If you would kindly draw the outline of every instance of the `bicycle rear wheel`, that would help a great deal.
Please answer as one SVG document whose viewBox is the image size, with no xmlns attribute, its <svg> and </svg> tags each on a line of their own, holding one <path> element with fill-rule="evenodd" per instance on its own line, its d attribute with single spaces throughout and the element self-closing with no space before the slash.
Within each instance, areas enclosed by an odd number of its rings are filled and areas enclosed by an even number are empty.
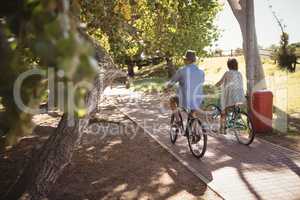
<svg viewBox="0 0 300 200">
<path fill-rule="evenodd" d="M 171 116 L 170 129 L 170 139 L 173 144 L 175 144 L 179 133 L 183 131 L 183 122 L 181 113 L 178 111 L 174 113 L 173 112 Z"/>
<path fill-rule="evenodd" d="M 236 115 L 234 120 L 233 121 L 233 127 L 232 127 L 235 131 L 235 135 L 239 143 L 246 145 L 250 145 L 253 141 L 255 136 L 255 133 L 253 129 L 253 124 L 251 119 L 248 115 L 248 114 L 242 111 Z"/>
<path fill-rule="evenodd" d="M 205 154 L 207 143 L 207 136 L 204 131 L 202 127 L 201 123 L 199 119 L 191 119 L 190 121 L 189 119 L 188 132 L 187 137 L 190 150 L 195 157 L 197 158 L 201 158 Z"/>
</svg>

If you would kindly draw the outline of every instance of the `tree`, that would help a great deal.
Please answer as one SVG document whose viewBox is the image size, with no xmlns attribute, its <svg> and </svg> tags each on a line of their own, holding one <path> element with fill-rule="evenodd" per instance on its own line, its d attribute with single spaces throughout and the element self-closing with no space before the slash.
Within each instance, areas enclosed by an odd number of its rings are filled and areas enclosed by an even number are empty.
<svg viewBox="0 0 300 200">
<path fill-rule="evenodd" d="M 82 5 L 84 9 L 83 15 L 89 29 L 94 30 L 98 30 L 108 36 L 110 50 L 116 60 L 120 63 L 125 60 L 131 60 L 143 52 L 147 55 L 151 56 L 156 55 L 158 51 L 162 56 L 166 58 L 169 74 L 170 76 L 174 71 L 174 67 L 172 61 L 173 57 L 178 56 L 182 56 L 187 49 L 193 49 L 197 51 L 199 55 L 204 55 L 204 47 L 209 46 L 218 36 L 217 28 L 214 26 L 213 21 L 220 8 L 218 1 L 198 1 L 194 0 L 188 1 L 170 0 L 159 0 L 155 1 L 149 0 L 134 1 L 124 0 L 117 0 L 108 2 L 104 1 L 83 1 Z M 109 10 L 113 12 L 104 14 L 106 13 L 102 10 Z M 116 31 L 112 31 L 111 26 L 114 26 Z M 105 24 L 108 20 L 110 24 Z"/>
<path fill-rule="evenodd" d="M 95 55 L 90 44 L 85 40 L 89 39 L 79 29 L 78 22 L 71 12 L 72 7 L 67 0 L 61 0 L 33 1 L 29 0 L 23 1 L 13 0 L 15 1 L 3 2 L 0 11 L 1 22 L 0 29 L 0 38 L 1 42 L 0 51 L 1 60 L 0 89 L 1 102 L 5 108 L 4 118 L 9 119 L 13 122 L 8 124 L 5 130 L 6 137 L 9 144 L 15 143 L 20 136 L 31 133 L 32 128 L 30 124 L 32 115 L 17 105 L 14 93 L 14 84 L 23 72 L 33 69 L 43 71 L 54 69 L 61 72 L 57 80 L 63 86 L 60 97 L 66 101 L 58 105 L 64 113 L 55 132 L 33 156 L 32 161 L 28 164 L 15 183 L 2 199 L 18 199 L 26 190 L 33 200 L 45 198 L 58 177 L 71 160 L 74 149 L 90 119 L 97 109 L 99 97 L 102 91 L 112 80 L 116 67 L 101 46 L 97 46 Z M 44 84 L 45 79 L 39 75 L 34 75 L 23 82 L 20 96 L 25 104 L 34 108 L 39 107 L 40 98 L 47 88 Z M 96 76 L 93 86 L 89 92 L 85 87 L 76 91 L 66 87 L 70 84 L 75 84 L 84 80 L 88 81 Z M 78 105 L 87 106 L 85 113 L 80 109 L 73 109 L 73 104 L 69 107 L 67 99 L 68 95 L 74 98 Z M 99 66 L 94 58 L 99 61 Z M 86 101 L 82 101 L 86 97 Z"/>
<path fill-rule="evenodd" d="M 289 45 L 289 37 L 287 33 L 283 32 L 281 36 L 280 46 L 277 52 L 276 53 L 276 58 L 278 61 L 278 63 L 279 67 L 284 68 L 290 71 L 291 72 L 295 72 L 296 68 L 297 60 L 296 52 L 296 48 L 292 46 Z"/>
<path fill-rule="evenodd" d="M 144 0 L 138 5 L 138 9 L 140 12 L 140 18 L 137 19 L 134 26 L 139 30 L 145 30 L 141 32 L 141 37 L 144 44 L 144 50 L 150 55 L 157 51 L 163 54 L 167 62 L 167 67 L 170 77 L 174 72 L 174 67 L 172 61 L 173 57 L 182 56 L 187 49 L 194 49 L 198 54 L 200 56 L 205 54 L 204 47 L 211 45 L 211 43 L 217 39 L 218 35 L 217 29 L 214 25 L 213 22 L 220 8 L 218 1 L 198 1 L 194 0 L 188 1 L 180 1 L 172 0 L 174 1 L 159 0 L 154 2 Z"/>
<path fill-rule="evenodd" d="M 131 57 L 137 55 L 143 51 L 153 52 L 160 48 L 169 57 L 182 54 L 176 50 L 184 51 L 188 46 L 200 51 L 218 36 L 212 22 L 218 8 L 217 1 L 202 2 L 192 1 L 185 2 L 160 0 L 157 4 L 152 1 L 107 0 L 99 1 L 85 1 L 47 0 L 43 1 L 37 0 L 12 0 L 1 4 L 0 15 L 1 20 L 0 31 L 1 44 L 0 49 L 1 60 L 0 89 L 1 102 L 5 108 L 4 118 L 10 119 L 13 123 L 8 123 L 5 132 L 8 143 L 13 145 L 19 137 L 31 133 L 33 127 L 29 126 L 32 115 L 16 104 L 14 96 L 14 84 L 21 74 L 30 70 L 42 72 L 24 81 L 20 95 L 25 105 L 34 108 L 38 108 L 42 95 L 47 89 L 47 81 L 42 75 L 50 69 L 54 70 L 55 86 L 59 85 L 64 86 L 57 92 L 63 100 L 53 104 L 61 109 L 64 113 L 55 132 L 33 156 L 33 160 L 29 163 L 3 199 L 18 199 L 26 190 L 33 200 L 46 198 L 52 186 L 70 161 L 75 147 L 80 139 L 84 129 L 97 110 L 99 99 L 103 90 L 119 73 L 115 73 L 116 67 L 112 59 L 106 54 L 106 50 L 112 53 L 117 61 L 125 55 Z M 81 88 L 77 90 L 70 90 L 67 85 L 75 85 L 81 81 L 89 81 L 94 78 L 93 88 Z M 69 106 L 67 102 L 70 94 L 81 108 L 73 110 L 73 105 Z M 86 30 L 82 30 L 85 25 L 79 22 L 87 23 Z M 94 38 L 98 40 L 100 45 L 95 44 Z M 160 20 L 164 20 L 162 30 Z M 140 23 L 149 23 L 146 27 Z M 168 41 L 175 44 L 168 46 Z M 149 18 L 143 18 L 145 14 Z M 99 63 L 94 60 L 95 56 Z M 92 41 L 94 48 L 90 45 Z"/>
<path fill-rule="evenodd" d="M 275 12 L 276 11 L 272 11 L 273 16 L 275 19 L 277 23 L 280 28 L 281 32 L 280 42 L 280 46 L 276 52 L 274 52 L 275 58 L 277 61 L 278 59 L 278 64 L 280 68 L 285 68 L 291 72 L 295 72 L 296 68 L 297 60 L 296 52 L 296 48 L 295 47 L 291 45 L 290 47 L 289 42 L 289 36 L 287 32 L 285 30 L 286 27 L 282 22 L 277 16 Z M 272 9 L 272 6 L 270 5 L 269 4 L 269 8 Z"/>
<path fill-rule="evenodd" d="M 266 88 L 265 78 L 263 69 L 259 54 L 255 25 L 254 4 L 253 0 L 227 0 L 240 26 L 241 32 L 242 32 L 243 42 L 244 55 L 246 62 L 246 66 L 247 86 L 247 90 L 248 94 L 251 94 L 255 86 L 255 89 Z"/>
<path fill-rule="evenodd" d="M 87 27 L 87 31 L 89 35 L 90 35 L 106 48 L 106 49 L 113 57 L 115 62 L 121 65 L 127 65 L 128 71 L 128 76 L 134 76 L 134 72 L 133 70 L 134 64 L 133 60 L 137 57 L 142 53 L 141 46 L 141 41 L 138 37 L 136 28 L 132 25 L 137 15 L 135 13 L 133 8 L 137 1 L 119 0 L 103 0 L 99 1 L 95 0 L 88 1 L 84 0 L 80 2 L 80 15 L 81 21 L 85 23 Z"/>
</svg>

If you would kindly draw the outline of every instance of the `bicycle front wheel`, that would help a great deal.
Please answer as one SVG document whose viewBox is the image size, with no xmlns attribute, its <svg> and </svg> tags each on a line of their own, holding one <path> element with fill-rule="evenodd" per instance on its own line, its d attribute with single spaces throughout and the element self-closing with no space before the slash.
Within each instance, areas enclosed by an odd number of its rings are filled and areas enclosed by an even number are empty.
<svg viewBox="0 0 300 200">
<path fill-rule="evenodd" d="M 204 131 L 202 127 L 201 123 L 199 119 L 191 119 L 189 122 L 187 140 L 188 138 L 188 143 L 190 150 L 195 157 L 197 158 L 201 158 L 205 154 L 207 143 L 207 136 Z"/>
<path fill-rule="evenodd" d="M 253 130 L 253 124 L 251 119 L 248 115 L 248 114 L 242 111 L 241 112 L 237 114 L 236 118 L 234 120 L 233 124 L 233 128 L 235 131 L 235 135 L 239 143 L 246 145 L 250 145 L 253 141 L 255 136 L 255 132 Z"/>
</svg>

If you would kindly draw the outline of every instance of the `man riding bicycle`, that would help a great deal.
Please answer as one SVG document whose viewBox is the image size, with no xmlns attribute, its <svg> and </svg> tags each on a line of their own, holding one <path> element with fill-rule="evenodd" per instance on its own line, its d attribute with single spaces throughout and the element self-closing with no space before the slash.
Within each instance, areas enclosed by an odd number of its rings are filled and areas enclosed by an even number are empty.
<svg viewBox="0 0 300 200">
<path fill-rule="evenodd" d="M 201 106 L 203 99 L 204 70 L 199 69 L 197 65 L 195 64 L 196 60 L 196 54 L 194 51 L 188 50 L 184 56 L 185 66 L 181 67 L 167 84 L 167 89 L 174 85 L 178 82 L 180 87 L 177 88 L 176 97 L 171 97 L 170 102 L 172 113 L 170 123 L 170 138 L 172 143 L 175 144 L 177 137 L 180 133 L 187 138 L 189 147 L 193 155 L 197 158 L 199 158 L 203 156 L 206 150 L 207 140 L 207 136 L 204 132 L 201 121 L 197 117 L 195 111 L 199 110 Z M 188 115 L 186 119 L 186 125 L 184 125 L 183 120 L 180 110 L 181 109 L 177 109 L 178 105 L 186 111 Z"/>
<path fill-rule="evenodd" d="M 205 77 L 203 70 L 199 69 L 196 63 L 195 63 L 197 59 L 195 51 L 188 50 L 184 57 L 185 66 L 181 67 L 175 74 L 169 82 L 167 82 L 166 89 L 170 88 L 178 82 L 179 86 L 176 92 L 176 96 L 170 99 L 170 104 L 173 112 L 179 106 L 187 110 L 192 112 L 196 110 L 200 109 L 203 99 L 203 85 Z"/>
</svg>

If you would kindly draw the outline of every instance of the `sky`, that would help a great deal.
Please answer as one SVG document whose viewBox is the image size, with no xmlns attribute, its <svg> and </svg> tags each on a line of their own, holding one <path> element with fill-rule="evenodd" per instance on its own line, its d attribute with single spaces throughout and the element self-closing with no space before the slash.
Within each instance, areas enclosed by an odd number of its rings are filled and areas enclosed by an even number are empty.
<svg viewBox="0 0 300 200">
<path fill-rule="evenodd" d="M 300 0 L 254 0 L 255 12 L 255 22 L 257 34 L 258 44 L 264 47 L 268 47 L 272 44 L 279 44 L 281 32 L 280 28 L 272 14 L 272 12 L 269 7 L 270 3 L 272 6 L 272 10 L 275 12 L 279 19 L 281 19 L 286 26 L 286 31 L 290 37 L 290 43 L 296 42 L 300 42 Z M 215 44 L 214 48 L 220 48 L 224 50 L 228 50 L 237 48 L 242 46 L 242 38 L 239 26 L 233 14 L 229 5 L 226 0 L 219 0 L 224 3 L 223 11 L 219 13 L 217 18 L 216 23 L 221 30 L 221 35 L 219 39 Z"/>
</svg>

